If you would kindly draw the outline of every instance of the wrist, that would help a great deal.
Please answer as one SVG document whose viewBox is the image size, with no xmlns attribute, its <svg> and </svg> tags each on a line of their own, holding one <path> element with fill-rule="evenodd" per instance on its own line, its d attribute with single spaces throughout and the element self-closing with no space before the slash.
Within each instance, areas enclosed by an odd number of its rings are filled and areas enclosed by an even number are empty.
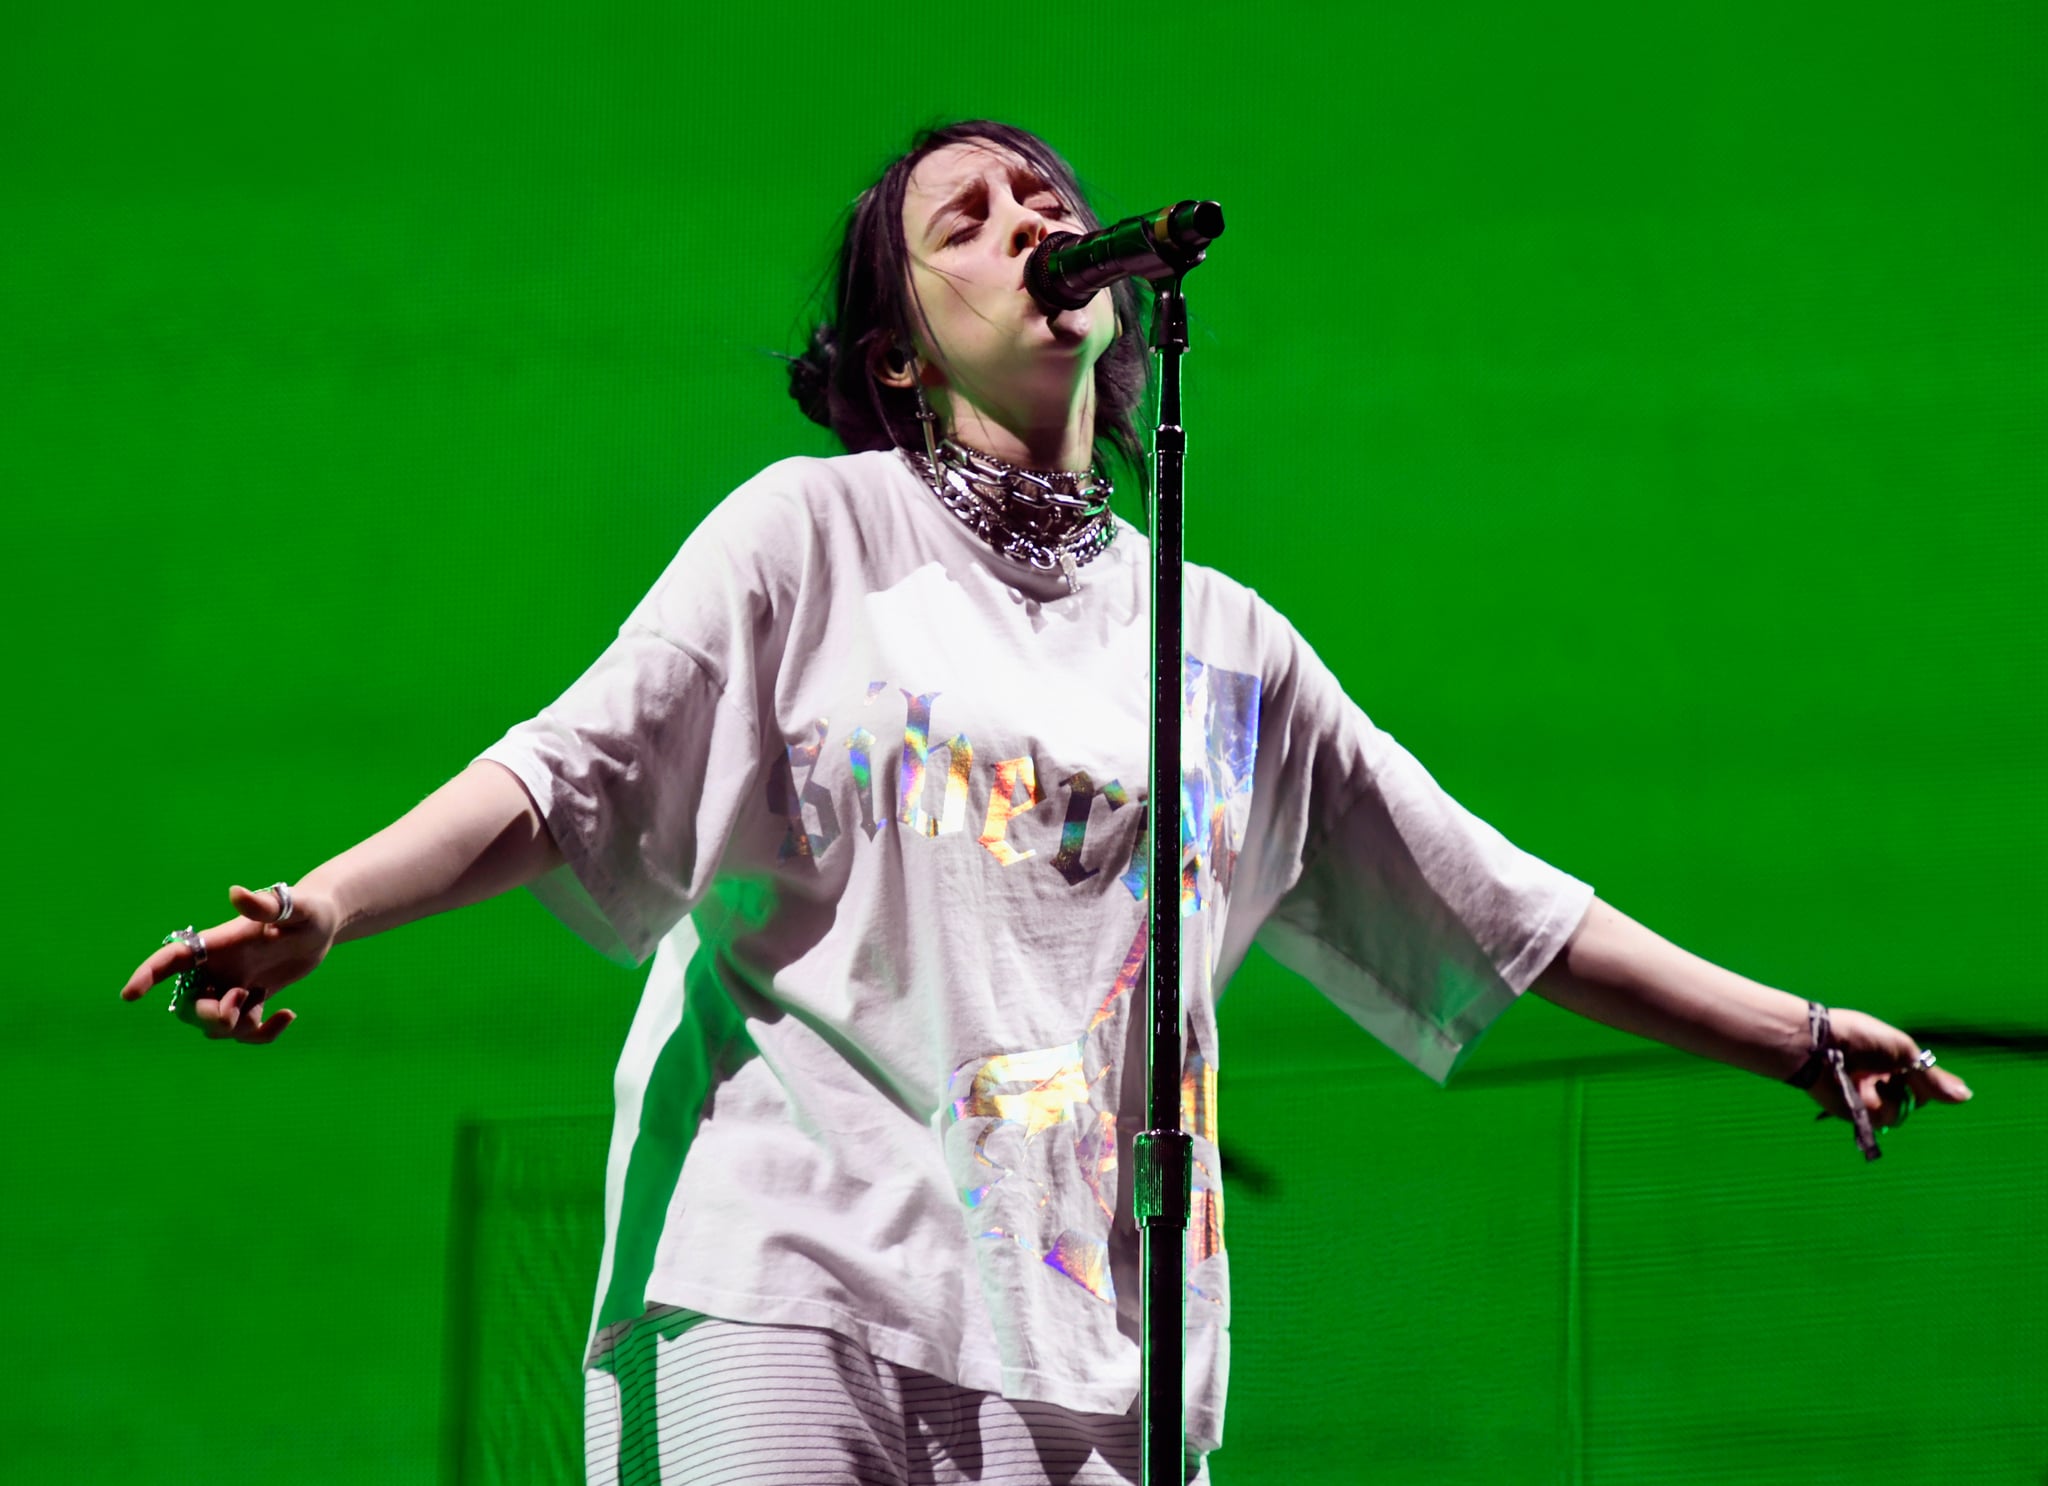
<svg viewBox="0 0 2048 1486">
<path fill-rule="evenodd" d="M 318 869 L 291 885 L 294 901 L 294 917 L 302 916 L 322 922 L 337 943 L 346 937 L 346 930 L 354 923 L 359 913 L 348 902 L 340 886 L 331 875 L 323 876 L 324 869 Z"/>
<path fill-rule="evenodd" d="M 1832 1041 L 1828 1009 L 1820 1003 L 1809 1000 L 1805 1003 L 1806 1024 L 1805 1037 L 1800 1041 L 1799 1063 L 1783 1080 L 1802 1091 L 1813 1087 L 1825 1066 L 1825 1050 Z"/>
</svg>

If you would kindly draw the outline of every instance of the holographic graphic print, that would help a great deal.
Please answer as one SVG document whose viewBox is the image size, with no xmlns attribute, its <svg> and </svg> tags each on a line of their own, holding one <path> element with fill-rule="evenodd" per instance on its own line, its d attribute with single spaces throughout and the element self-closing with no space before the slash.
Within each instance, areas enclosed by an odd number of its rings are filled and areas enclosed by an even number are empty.
<svg viewBox="0 0 2048 1486">
<path fill-rule="evenodd" d="M 787 746 L 771 768 L 768 783 L 769 807 L 786 818 L 788 829 L 778 851 L 778 862 L 799 856 L 811 859 L 826 852 L 840 833 L 830 791 L 815 777 L 822 745 L 829 727 L 829 719 L 819 718 L 810 726 L 805 741 Z M 803 812 L 806 804 L 815 810 L 820 828 L 817 833 L 808 832 Z"/>
<path fill-rule="evenodd" d="M 872 842 L 878 830 L 889 824 L 886 814 L 878 820 L 875 812 L 872 785 L 872 763 L 875 735 L 865 726 L 855 727 L 843 743 L 848 752 L 850 774 L 854 783 L 861 829 L 868 840 Z M 887 689 L 888 683 L 882 679 L 868 683 L 863 701 L 864 706 L 870 704 Z"/>
<path fill-rule="evenodd" d="M 1129 867 L 1119 880 L 1136 902 L 1146 902 L 1151 872 L 1150 851 L 1150 820 L 1143 820 L 1138 830 Z"/>
<path fill-rule="evenodd" d="M 1105 1301 L 1114 1302 L 1114 1288 L 1109 1261 L 1109 1250 L 1106 1240 L 1085 1237 L 1068 1230 L 1062 1232 L 1044 1258 L 1045 1263 Z"/>
<path fill-rule="evenodd" d="M 978 1239 L 1013 1243 L 1102 1300 L 1113 1303 L 1115 1294 L 1108 1258 L 1108 1235 L 1116 1200 L 1116 1124 L 1114 1112 L 1097 1107 L 1097 1092 L 1113 1069 L 1106 1062 L 1087 1073 L 1093 1058 L 1088 1037 L 1059 1046 L 999 1055 L 959 1066 L 948 1083 L 953 1121 L 947 1133 L 948 1160 Z"/>
<path fill-rule="evenodd" d="M 1022 1126 L 1026 1140 L 1053 1126 L 1074 1120 L 1074 1106 L 1088 1101 L 1089 1086 L 1082 1076 L 1081 1044 L 1077 1042 L 1044 1049 L 996 1056 L 976 1065 L 965 1065 L 954 1073 L 950 1093 L 956 1119 L 985 1116 Z"/>
<path fill-rule="evenodd" d="M 937 827 L 931 834 L 941 836 L 957 833 L 964 827 L 973 757 L 972 745 L 965 733 L 957 733 L 943 745 L 949 753 L 949 766 L 942 817 Z"/>
<path fill-rule="evenodd" d="M 1117 1014 L 1123 1001 L 1136 986 L 1145 969 L 1149 947 L 1149 924 L 1142 923 L 1108 992 L 1091 1017 L 1088 1028 L 1090 1033 Z"/>
<path fill-rule="evenodd" d="M 1008 867 L 1036 855 L 1035 850 L 1019 851 L 1006 840 L 1009 822 L 1016 816 L 1027 813 L 1042 802 L 1032 759 L 1027 755 L 997 763 L 984 828 L 978 840 L 1003 866 Z"/>
<path fill-rule="evenodd" d="M 1212 894 L 1226 895 L 1249 817 L 1260 714 L 1261 678 L 1209 666 L 1193 654 L 1185 662 L 1180 830 L 1184 849 L 1180 891 L 1183 918 L 1200 913 Z M 933 705 L 942 693 L 897 688 L 905 707 L 894 819 L 916 837 L 940 838 L 964 831 L 975 788 L 973 745 L 965 731 L 935 745 L 931 741 Z M 768 807 L 787 824 L 777 860 L 820 856 L 842 835 L 830 787 L 817 776 L 830 720 L 819 717 L 770 763 Z M 1008 839 L 1011 823 L 1045 803 L 1035 758 L 1026 753 L 989 764 L 983 828 L 976 840 L 1005 868 L 1037 857 L 1037 849 L 1018 850 Z M 1088 882 L 1103 870 L 1081 863 L 1096 799 L 1106 801 L 1109 816 L 1133 802 L 1134 794 L 1115 778 L 1099 786 L 1085 768 L 1059 780 L 1066 797 L 1058 848 L 1045 862 L 1072 887 Z M 877 733 L 862 724 L 842 739 L 860 828 L 870 842 L 893 820 L 876 806 L 875 791 L 887 761 L 877 756 Z M 1150 879 L 1149 824 L 1141 824 L 1119 880 L 1136 902 L 1145 902 Z M 936 816 L 926 805 L 933 752 L 947 754 L 941 805 Z M 862 703 L 871 705 L 889 686 L 880 680 L 868 683 Z M 815 813 L 818 829 L 809 829 L 805 809 Z"/>
<path fill-rule="evenodd" d="M 930 753 L 931 707 L 939 693 L 914 695 L 906 689 L 902 692 L 908 708 L 899 776 L 899 822 L 915 834 L 931 837 L 954 834 L 964 828 L 973 751 L 966 734 L 958 734 L 937 746 L 948 752 L 949 765 L 941 816 L 934 817 L 924 808 L 923 799 L 926 770 Z"/>
<path fill-rule="evenodd" d="M 1070 791 L 1067 811 L 1062 825 L 1060 846 L 1050 865 L 1073 887 L 1097 875 L 1101 868 L 1083 868 L 1080 859 L 1094 799 L 1099 796 L 1107 801 L 1112 814 L 1130 801 L 1119 781 L 1113 780 L 1098 789 L 1088 774 L 1083 770 L 1062 781 L 1062 785 Z"/>
<path fill-rule="evenodd" d="M 1115 1301 L 1108 1245 L 1118 1200 L 1117 1111 L 1101 1107 L 1101 1092 L 1112 1083 L 1115 1065 L 1098 1052 L 1109 1040 L 1094 1035 L 1107 1022 L 1118 1028 L 1131 991 L 1144 968 L 1147 936 L 1142 928 L 1083 1036 L 1071 1044 L 996 1056 L 959 1066 L 948 1084 L 953 1123 L 946 1136 L 950 1163 L 976 1239 L 1014 1244 L 1104 1301 Z M 1196 1140 L 1186 1261 L 1190 1277 L 1205 1260 L 1224 1252 L 1223 1195 L 1215 1174 L 1217 1081 L 1198 1034 L 1190 1029 L 1181 1079 L 1181 1125 Z M 1190 1279 L 1189 1294 L 1212 1304 L 1221 1300 Z"/>
<path fill-rule="evenodd" d="M 1185 656 L 1182 749 L 1181 832 L 1183 855 L 1180 910 L 1184 919 L 1200 912 L 1208 898 L 1202 886 L 1206 869 L 1218 892 L 1226 895 L 1249 817 L 1257 749 L 1262 684 L 1259 676 L 1207 666 L 1198 656 Z M 1128 868 L 1120 880 L 1136 901 L 1145 902 L 1152 868 L 1148 824 L 1139 833 Z"/>
<path fill-rule="evenodd" d="M 1148 895 L 1152 866 L 1150 847 L 1150 823 L 1148 819 L 1139 828 L 1129 867 L 1119 880 L 1137 902 L 1144 903 Z M 1183 852 L 1181 917 L 1186 918 L 1198 911 L 1203 900 L 1198 890 L 1198 877 L 1202 858 L 1183 831 Z"/>
<path fill-rule="evenodd" d="M 1115 1072 L 1136 988 L 1147 967 L 1148 926 L 1140 912 L 1129 947 L 1079 1037 L 1052 1047 L 990 1055 L 959 1064 L 949 1079 L 945 1154 L 971 1234 L 980 1241 L 1024 1252 L 1103 1302 L 1115 1301 L 1108 1243 L 1119 1201 L 1118 1116 L 1143 1122 L 1144 1110 L 1118 1111 Z M 900 757 L 892 761 L 877 742 L 883 726 L 856 726 L 843 737 L 850 786 L 862 833 L 871 841 L 893 821 L 913 840 L 964 833 L 969 810 L 978 807 L 983 824 L 976 841 L 1002 870 L 1036 860 L 1076 888 L 1119 864 L 1083 865 L 1089 834 L 1129 804 L 1139 804 L 1141 820 L 1117 880 L 1137 906 L 1147 902 L 1151 867 L 1143 795 L 1075 768 L 1056 775 L 1064 798 L 1057 848 L 1046 854 L 1011 842 L 1016 822 L 1049 801 L 1040 784 L 1041 760 L 1030 753 L 985 761 L 978 780 L 967 733 L 932 744 L 934 704 L 942 693 L 895 688 L 905 707 Z M 1184 961 L 1195 976 L 1212 972 L 1222 914 L 1249 823 L 1260 716 L 1261 678 L 1212 667 L 1189 655 L 1184 670 L 1184 719 L 1179 810 L 1182 862 L 1178 896 L 1182 918 L 1199 918 L 1209 952 Z M 1182 1123 L 1196 1141 L 1187 1253 L 1191 1296 L 1221 1304 L 1191 1279 L 1197 1267 L 1224 1252 L 1223 1200 L 1216 1156 L 1216 1069 L 1191 1023 L 1181 1082 Z M 769 802 L 787 826 L 780 859 L 822 855 L 844 832 L 817 772 L 831 723 L 820 718 L 774 762 Z M 880 680 L 867 685 L 866 704 L 891 688 Z M 934 779 L 939 749 L 946 753 L 942 792 Z M 954 870 L 971 871 L 975 853 L 954 859 Z M 885 802 L 892 763 L 898 794 Z M 1189 996 L 1206 999 L 1206 986 L 1188 985 Z M 943 793 L 935 814 L 927 798 Z"/>
<path fill-rule="evenodd" d="M 848 751 L 850 772 L 854 781 L 862 831 L 871 842 L 880 826 L 886 824 L 886 819 L 878 823 L 874 813 L 871 782 L 871 760 L 875 737 L 866 727 L 858 727 L 846 739 L 844 745 Z"/>
<path fill-rule="evenodd" d="M 898 783 L 899 821 L 918 835 L 935 835 L 935 823 L 922 806 L 926 768 L 928 763 L 931 706 L 938 693 L 914 695 L 906 689 L 903 693 L 907 707 Z"/>
<path fill-rule="evenodd" d="M 1226 896 L 1249 817 L 1258 740 L 1261 682 L 1259 676 L 1211 667 L 1189 654 L 1184 669 L 1184 719 L 1182 755 L 1181 826 L 1184 848 L 1193 847 L 1194 859 L 1182 880 L 1183 914 L 1199 911 L 1203 900 L 1201 881 L 1204 866 L 1215 891 Z"/>
<path fill-rule="evenodd" d="M 1181 1125 L 1196 1141 L 1186 1259 L 1190 1274 L 1207 1257 L 1223 1252 L 1223 1193 L 1215 1175 L 1201 1154 L 1204 1147 L 1213 1152 L 1217 1147 L 1216 1103 L 1217 1087 L 1216 1070 L 1206 1057 L 1198 1036 L 1191 1028 L 1186 1043 L 1181 1086 Z M 1195 1294 L 1204 1294 L 1191 1286 Z"/>
<path fill-rule="evenodd" d="M 1208 947 L 1198 973 L 1213 973 L 1223 937 L 1215 926 L 1225 904 L 1249 824 L 1260 723 L 1261 678 L 1214 667 L 1189 654 L 1184 669 L 1185 703 L 1182 760 L 1181 825 L 1183 846 L 1182 917 L 1203 912 Z M 1195 1141 L 1190 1218 L 1186 1253 L 1190 1295 L 1217 1305 L 1222 1301 L 1191 1278 L 1206 1259 L 1224 1252 L 1224 1200 L 1218 1169 L 1216 1068 L 1192 1024 L 1184 1047 L 1181 1123 Z"/>
<path fill-rule="evenodd" d="M 983 1239 L 1010 1240 L 1100 1299 L 1114 1303 L 1115 1293 L 1109 1262 L 1109 1250 L 1106 1241 L 1078 1236 L 1071 1231 L 1063 1231 L 1047 1251 L 1040 1253 L 1031 1240 L 1001 1228 L 990 1228 L 976 1236 Z"/>
</svg>

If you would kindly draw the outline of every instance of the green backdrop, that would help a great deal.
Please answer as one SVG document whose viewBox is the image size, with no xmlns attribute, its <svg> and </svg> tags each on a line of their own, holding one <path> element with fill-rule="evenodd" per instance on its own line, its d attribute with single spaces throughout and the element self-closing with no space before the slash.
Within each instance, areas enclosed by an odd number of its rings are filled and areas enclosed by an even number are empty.
<svg viewBox="0 0 2048 1486">
<path fill-rule="evenodd" d="M 787 401 L 771 351 L 796 348 L 843 209 L 922 122 L 985 114 L 1039 130 L 1075 162 L 1106 217 L 1208 195 L 1231 225 L 1191 288 L 1189 555 L 1247 581 L 1292 617 L 1363 705 L 1478 814 L 1678 943 L 1760 980 L 1923 1030 L 1978 1095 L 1894 1133 L 1874 1166 L 1793 1091 L 1613 1033 L 1534 1000 L 1511 1011 L 1448 1090 L 1406 1069 L 1303 984 L 1256 957 L 1224 999 L 1221 1112 L 1238 1314 L 1232 1404 L 1217 1482 L 2029 1482 L 2048 1473 L 2048 1171 L 2041 1154 L 2040 996 L 2044 398 L 2042 11 L 2027 3 L 1189 7 L 1153 42 L 1134 12 L 678 6 L 18 7 L 0 47 L 0 474 L 7 484 L 13 1002 L 4 1069 L 4 1454 L 12 1480 L 218 1483 L 576 1479 L 573 1331 L 588 1301 L 609 1071 L 643 977 L 603 963 L 522 893 L 347 947 L 287 999 L 304 1020 L 273 1049 L 210 1046 L 115 990 L 169 928 L 227 917 L 226 886 L 295 877 L 398 816 L 582 671 L 707 507 L 768 461 L 832 447 Z"/>
</svg>

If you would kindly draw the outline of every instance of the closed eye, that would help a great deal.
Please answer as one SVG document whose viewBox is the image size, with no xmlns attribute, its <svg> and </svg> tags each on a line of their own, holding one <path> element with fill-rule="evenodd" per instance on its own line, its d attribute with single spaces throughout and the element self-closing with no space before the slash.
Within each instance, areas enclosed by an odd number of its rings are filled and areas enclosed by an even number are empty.
<svg viewBox="0 0 2048 1486">
<path fill-rule="evenodd" d="M 964 241 L 973 236 L 980 226 L 979 220 L 971 219 L 945 239 L 945 246 L 951 246 Z M 1034 208 L 1043 214 L 1066 220 L 1070 219 L 1071 214 L 1062 202 L 1056 200 Z"/>
</svg>

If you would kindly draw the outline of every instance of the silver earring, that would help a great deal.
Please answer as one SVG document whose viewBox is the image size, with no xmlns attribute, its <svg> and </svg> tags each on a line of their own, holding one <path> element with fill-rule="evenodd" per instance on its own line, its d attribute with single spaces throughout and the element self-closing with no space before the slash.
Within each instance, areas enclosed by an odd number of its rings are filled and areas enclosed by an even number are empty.
<svg viewBox="0 0 2048 1486">
<path fill-rule="evenodd" d="M 936 415 L 929 405 L 923 391 L 917 360 L 914 356 L 909 358 L 913 389 L 917 407 L 916 415 L 922 426 L 927 453 L 934 480 L 937 479 L 939 464 L 935 435 Z"/>
</svg>

